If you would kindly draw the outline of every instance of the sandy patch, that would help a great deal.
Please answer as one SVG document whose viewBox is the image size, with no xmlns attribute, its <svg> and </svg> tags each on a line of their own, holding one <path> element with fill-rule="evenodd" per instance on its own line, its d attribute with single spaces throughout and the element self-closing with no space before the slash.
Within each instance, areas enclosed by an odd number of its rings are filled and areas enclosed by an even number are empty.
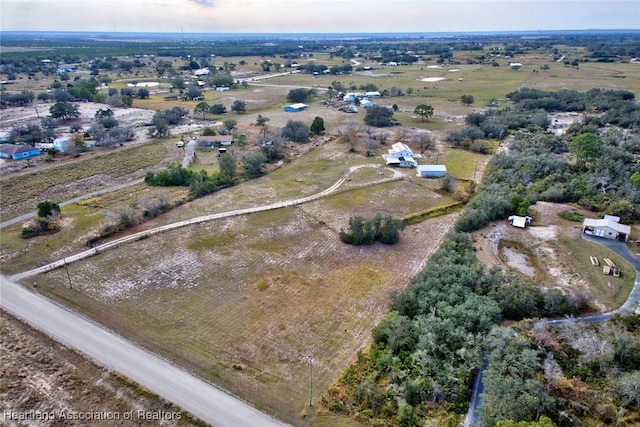
<svg viewBox="0 0 640 427">
<path fill-rule="evenodd" d="M 535 277 L 535 272 L 534 268 L 530 266 L 528 257 L 521 253 L 516 252 L 509 248 L 503 248 L 502 252 L 505 256 L 507 260 L 506 263 L 511 267 L 530 277 Z"/>
<path fill-rule="evenodd" d="M 457 72 L 461 71 L 461 69 L 455 68 L 453 69 L 449 69 L 448 72 Z"/>
<path fill-rule="evenodd" d="M 535 237 L 542 240 L 549 240 L 554 239 L 558 236 L 557 227 L 558 226 L 552 225 L 548 226 L 542 226 L 532 227 L 528 229 L 531 234 Z"/>
</svg>

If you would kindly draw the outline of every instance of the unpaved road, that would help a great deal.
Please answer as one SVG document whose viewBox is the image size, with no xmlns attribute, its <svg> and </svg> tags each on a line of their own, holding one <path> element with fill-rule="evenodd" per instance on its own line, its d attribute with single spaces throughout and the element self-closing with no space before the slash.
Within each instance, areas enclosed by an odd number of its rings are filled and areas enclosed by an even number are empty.
<svg viewBox="0 0 640 427">
<path fill-rule="evenodd" d="M 129 242 L 137 241 L 162 232 L 218 219 L 277 209 L 301 204 L 316 200 L 334 193 L 348 178 L 352 173 L 359 169 L 366 167 L 374 167 L 378 169 L 379 165 L 361 165 L 350 168 L 346 175 L 324 191 L 311 196 L 254 207 L 230 211 L 198 217 L 169 224 L 159 227 L 126 236 L 95 247 L 90 249 L 43 266 L 14 275 L 9 278 L 12 280 L 20 280 L 41 273 L 48 272 L 67 265 L 72 262 L 78 261 L 92 256 L 123 244 Z M 402 179 L 403 174 L 391 168 L 392 173 L 392 177 L 383 179 L 365 184 L 367 186 L 379 184 Z"/>
</svg>

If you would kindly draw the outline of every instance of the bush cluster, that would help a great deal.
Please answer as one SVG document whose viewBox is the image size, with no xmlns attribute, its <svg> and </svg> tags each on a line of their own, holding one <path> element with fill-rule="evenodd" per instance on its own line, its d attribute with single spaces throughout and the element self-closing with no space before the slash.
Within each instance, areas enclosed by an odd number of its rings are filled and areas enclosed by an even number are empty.
<svg viewBox="0 0 640 427">
<path fill-rule="evenodd" d="M 404 227 L 403 222 L 388 215 L 377 214 L 373 219 L 366 218 L 358 216 L 350 218 L 348 231 L 340 230 L 340 239 L 345 243 L 355 245 L 369 245 L 373 244 L 377 241 L 386 244 L 395 244 L 399 242 L 400 238 L 400 232 Z"/>
</svg>

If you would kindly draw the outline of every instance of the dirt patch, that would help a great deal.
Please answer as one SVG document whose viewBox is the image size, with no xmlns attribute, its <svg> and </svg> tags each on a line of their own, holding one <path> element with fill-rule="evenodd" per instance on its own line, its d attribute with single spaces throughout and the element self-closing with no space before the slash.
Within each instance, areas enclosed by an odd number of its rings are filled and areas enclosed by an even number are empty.
<svg viewBox="0 0 640 427">
<path fill-rule="evenodd" d="M 593 308 L 602 313 L 618 306 L 612 301 L 617 301 L 622 283 L 619 279 L 609 278 L 590 265 L 589 257 L 581 252 L 592 250 L 591 254 L 604 250 L 596 245 L 582 241 L 580 224 L 561 219 L 557 214 L 577 208 L 563 204 L 539 202 L 532 207 L 536 218 L 533 226 L 522 229 L 511 226 L 507 221 L 495 222 L 473 234 L 476 244 L 478 258 L 489 267 L 497 266 L 501 268 L 514 270 L 545 288 L 557 288 L 568 294 L 577 292 L 585 296 Z"/>
</svg>

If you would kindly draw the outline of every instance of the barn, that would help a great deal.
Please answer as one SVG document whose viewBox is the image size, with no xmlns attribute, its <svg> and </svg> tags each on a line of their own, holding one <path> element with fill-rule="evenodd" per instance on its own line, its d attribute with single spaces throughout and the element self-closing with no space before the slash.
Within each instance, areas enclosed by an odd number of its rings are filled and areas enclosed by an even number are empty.
<svg viewBox="0 0 640 427">
<path fill-rule="evenodd" d="M 586 234 L 609 239 L 613 239 L 627 242 L 631 230 L 630 226 L 619 223 L 620 219 L 619 217 L 610 215 L 605 215 L 603 219 L 593 219 L 585 218 L 583 222 L 583 233 Z"/>
<path fill-rule="evenodd" d="M 418 165 L 417 168 L 417 176 L 421 177 L 432 178 L 437 178 L 444 177 L 447 172 L 446 165 Z"/>
<path fill-rule="evenodd" d="M 287 112 L 300 112 L 309 108 L 309 106 L 303 103 L 295 103 L 297 104 L 292 104 L 284 107 L 284 111 Z"/>
</svg>

